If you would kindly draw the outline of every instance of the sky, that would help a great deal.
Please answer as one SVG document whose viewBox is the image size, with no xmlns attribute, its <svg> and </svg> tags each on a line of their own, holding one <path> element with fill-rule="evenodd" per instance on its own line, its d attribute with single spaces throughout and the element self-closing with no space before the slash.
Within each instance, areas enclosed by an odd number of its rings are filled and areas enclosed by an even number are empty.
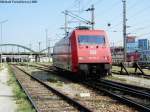
<svg viewBox="0 0 150 112">
<path fill-rule="evenodd" d="M 64 27 L 64 16 L 63 11 L 67 10 L 86 19 L 86 20 L 90 20 L 91 18 L 90 12 L 84 10 L 88 9 L 93 3 L 95 8 L 95 29 L 102 29 L 106 31 L 110 40 L 110 44 L 114 43 L 114 45 L 121 45 L 123 40 L 122 27 L 123 13 L 122 15 L 123 9 L 122 0 L 37 0 L 37 3 L 0 3 L 0 21 L 9 20 L 2 24 L 2 43 L 13 43 L 23 45 L 29 47 L 35 50 L 38 50 L 39 42 L 42 44 L 40 49 L 44 49 L 46 46 L 46 28 L 48 31 L 48 37 L 50 42 L 50 46 L 53 46 L 55 42 L 64 37 L 64 30 L 60 27 Z M 150 11 L 150 0 L 127 0 L 127 35 L 134 35 L 140 38 L 146 38 L 150 40 L 150 15 L 149 17 Z M 79 25 L 86 25 L 80 21 L 80 23 L 75 19 L 68 17 L 68 21 L 73 21 L 68 24 L 68 26 L 73 28 Z M 112 26 L 107 27 L 109 22 Z M 72 29 L 68 30 L 71 31 Z"/>
</svg>

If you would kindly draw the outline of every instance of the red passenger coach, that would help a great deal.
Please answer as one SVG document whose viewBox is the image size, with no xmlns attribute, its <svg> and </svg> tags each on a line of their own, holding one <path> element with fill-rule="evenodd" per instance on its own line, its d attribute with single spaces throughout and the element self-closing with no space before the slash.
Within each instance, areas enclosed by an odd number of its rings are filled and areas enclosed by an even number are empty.
<svg viewBox="0 0 150 112">
<path fill-rule="evenodd" d="M 79 29 L 76 29 L 66 37 L 65 37 L 57 43 L 55 44 L 53 54 L 53 65 L 64 70 L 70 71 L 81 75 L 88 76 L 92 75 L 93 76 L 103 76 L 103 75 L 111 73 L 111 69 L 112 59 L 111 55 L 110 50 L 108 39 L 106 35 L 106 32 L 102 30 L 95 30 L 83 29 L 77 28 Z"/>
</svg>

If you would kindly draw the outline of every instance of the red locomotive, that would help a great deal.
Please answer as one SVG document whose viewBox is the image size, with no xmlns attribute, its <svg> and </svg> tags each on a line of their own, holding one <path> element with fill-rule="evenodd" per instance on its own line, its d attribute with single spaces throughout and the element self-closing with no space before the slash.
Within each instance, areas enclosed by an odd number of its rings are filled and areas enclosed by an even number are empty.
<svg viewBox="0 0 150 112">
<path fill-rule="evenodd" d="M 55 44 L 53 51 L 53 65 L 58 68 L 60 68 L 64 70 L 70 71 L 76 74 L 84 75 L 89 77 L 90 75 L 95 76 L 102 76 L 111 73 L 111 69 L 112 59 L 109 44 L 106 34 L 107 33 L 103 30 L 92 30 L 81 28 L 80 27 L 76 29 L 66 37 L 65 37 Z"/>
<path fill-rule="evenodd" d="M 129 62 L 133 62 L 141 60 L 140 59 L 140 53 L 136 51 L 136 52 L 127 53 L 127 61 Z"/>
</svg>

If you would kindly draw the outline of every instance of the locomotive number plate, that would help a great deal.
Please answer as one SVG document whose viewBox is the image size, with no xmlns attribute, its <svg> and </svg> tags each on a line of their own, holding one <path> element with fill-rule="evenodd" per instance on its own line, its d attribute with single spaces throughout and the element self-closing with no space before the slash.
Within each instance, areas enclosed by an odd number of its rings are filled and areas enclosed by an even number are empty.
<svg viewBox="0 0 150 112">
<path fill-rule="evenodd" d="M 95 55 L 97 54 L 96 50 L 90 50 L 90 54 Z"/>
</svg>

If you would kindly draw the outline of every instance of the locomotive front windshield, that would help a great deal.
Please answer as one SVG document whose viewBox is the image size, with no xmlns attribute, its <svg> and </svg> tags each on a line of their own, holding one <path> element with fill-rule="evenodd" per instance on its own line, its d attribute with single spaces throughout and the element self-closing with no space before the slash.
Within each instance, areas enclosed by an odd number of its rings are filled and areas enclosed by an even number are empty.
<svg viewBox="0 0 150 112">
<path fill-rule="evenodd" d="M 81 35 L 83 36 L 79 36 L 78 41 L 79 44 L 104 44 L 105 42 L 105 37 L 103 36 L 99 36 L 101 35 L 97 36 L 88 36 L 90 35 L 87 36 L 83 35 L 85 36 Z"/>
</svg>

